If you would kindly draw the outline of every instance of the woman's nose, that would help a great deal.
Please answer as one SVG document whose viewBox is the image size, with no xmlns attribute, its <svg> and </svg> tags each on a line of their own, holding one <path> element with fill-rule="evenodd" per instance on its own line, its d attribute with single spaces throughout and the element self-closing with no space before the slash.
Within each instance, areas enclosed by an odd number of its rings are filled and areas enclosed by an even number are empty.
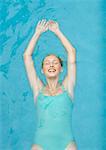
<svg viewBox="0 0 106 150">
<path fill-rule="evenodd" d="M 51 64 L 50 67 L 53 67 L 53 64 Z"/>
<path fill-rule="evenodd" d="M 50 63 L 50 66 L 53 66 L 53 63 Z"/>
</svg>

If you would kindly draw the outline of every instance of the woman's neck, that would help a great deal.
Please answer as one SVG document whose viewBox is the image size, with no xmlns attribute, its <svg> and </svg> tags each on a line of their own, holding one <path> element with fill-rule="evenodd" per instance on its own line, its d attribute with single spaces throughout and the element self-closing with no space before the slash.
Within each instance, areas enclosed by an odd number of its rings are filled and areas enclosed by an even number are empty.
<svg viewBox="0 0 106 150">
<path fill-rule="evenodd" d="M 61 87 L 59 83 L 58 82 L 56 86 L 51 85 L 53 86 L 47 85 L 46 87 L 46 91 L 49 92 L 50 95 L 55 95 L 58 91 L 60 88 Z"/>
<path fill-rule="evenodd" d="M 47 86 L 46 84 L 47 89 L 49 89 L 53 91 L 55 91 L 60 85 L 58 82 L 58 77 L 54 78 L 47 78 Z"/>
</svg>

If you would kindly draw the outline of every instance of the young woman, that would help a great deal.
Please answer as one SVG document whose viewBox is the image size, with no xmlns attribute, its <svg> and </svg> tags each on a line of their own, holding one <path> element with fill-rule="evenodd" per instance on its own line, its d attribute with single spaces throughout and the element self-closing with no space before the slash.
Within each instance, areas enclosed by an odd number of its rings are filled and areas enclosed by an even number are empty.
<svg viewBox="0 0 106 150">
<path fill-rule="evenodd" d="M 77 148 L 75 140 L 72 131 L 72 112 L 74 95 L 74 91 L 76 76 L 76 63 L 75 65 L 76 57 L 75 48 L 73 47 L 61 31 L 57 22 L 53 21 L 52 20 L 47 22 L 44 18 L 43 20 L 39 21 L 36 28 L 35 32 L 28 46 L 23 55 L 23 57 L 27 74 L 30 83 L 34 96 L 35 103 L 37 114 L 37 123 L 34 142 L 32 146 L 31 150 L 77 150 Z M 67 74 L 65 78 L 60 85 L 59 80 L 59 73 L 63 71 L 62 60 L 57 56 L 53 54 L 47 55 L 44 59 L 42 63 L 42 67 L 41 72 L 45 75 L 47 83 L 45 87 L 42 81 L 41 81 L 37 75 L 36 71 L 33 64 L 32 55 L 34 48 L 41 34 L 48 30 L 49 30 L 53 32 L 59 38 L 66 50 L 68 55 L 67 60 L 68 58 L 67 63 L 68 67 Z"/>
</svg>

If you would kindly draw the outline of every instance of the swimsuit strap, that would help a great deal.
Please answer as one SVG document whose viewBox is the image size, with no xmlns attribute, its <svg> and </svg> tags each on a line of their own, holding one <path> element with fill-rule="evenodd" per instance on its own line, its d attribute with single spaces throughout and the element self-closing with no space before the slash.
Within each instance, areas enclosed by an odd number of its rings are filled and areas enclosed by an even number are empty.
<svg viewBox="0 0 106 150">
<path fill-rule="evenodd" d="M 62 83 L 62 87 L 61 85 L 63 91 L 67 91 L 66 90 L 63 84 Z"/>
<path fill-rule="evenodd" d="M 44 88 L 44 86 L 40 89 L 40 93 L 42 93 Z"/>
</svg>

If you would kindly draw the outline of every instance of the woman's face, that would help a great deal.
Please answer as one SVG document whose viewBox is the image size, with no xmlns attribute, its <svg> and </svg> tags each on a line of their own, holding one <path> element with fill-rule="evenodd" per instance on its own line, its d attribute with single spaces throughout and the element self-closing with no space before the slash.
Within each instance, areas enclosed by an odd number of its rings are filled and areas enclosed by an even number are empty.
<svg viewBox="0 0 106 150">
<path fill-rule="evenodd" d="M 51 55 L 49 56 L 48 56 L 44 59 L 43 64 L 43 71 L 46 77 L 57 77 L 59 74 L 62 68 L 59 60 L 55 55 Z"/>
</svg>

